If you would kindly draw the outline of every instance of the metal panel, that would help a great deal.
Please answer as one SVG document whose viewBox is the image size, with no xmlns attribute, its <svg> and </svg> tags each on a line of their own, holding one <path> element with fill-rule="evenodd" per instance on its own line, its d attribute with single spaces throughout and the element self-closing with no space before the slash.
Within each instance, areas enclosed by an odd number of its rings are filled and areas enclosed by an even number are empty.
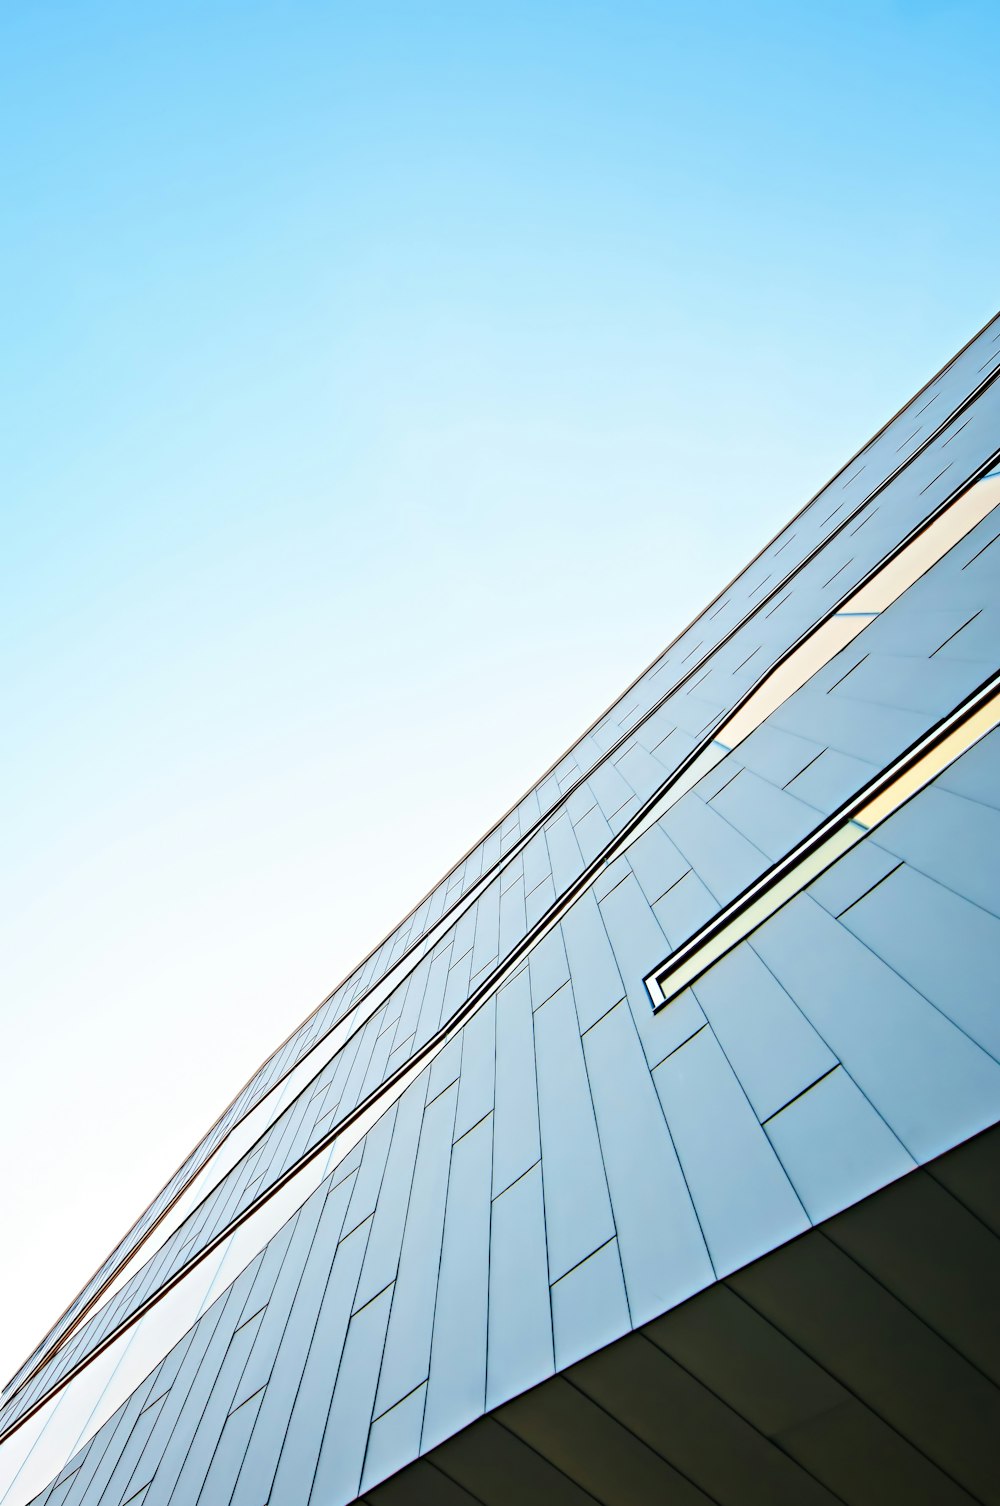
<svg viewBox="0 0 1000 1506">
<path fill-rule="evenodd" d="M 765 863 L 761 850 L 741 834 L 711 806 L 704 802 L 692 791 L 667 813 L 660 823 L 679 851 L 710 890 L 718 903 L 726 903 L 750 884 L 757 877 Z"/>
<path fill-rule="evenodd" d="M 836 1067 L 769 1120 L 764 1128 L 813 1223 L 822 1220 L 914 1168 L 914 1160 L 841 1067 Z"/>
<path fill-rule="evenodd" d="M 718 911 L 718 902 L 704 882 L 693 870 L 689 871 L 653 905 L 653 912 L 664 934 L 669 940 L 671 950 L 679 946 Z"/>
<path fill-rule="evenodd" d="M 388 1409 L 427 1378 L 428 1372 L 451 1151 L 457 1092 L 454 1084 L 427 1105 L 422 1123 L 408 1214 L 403 1236 L 375 1408 L 378 1414 Z"/>
<path fill-rule="evenodd" d="M 101 1487 L 101 1498 L 110 1502 L 134 1499 L 140 1489 L 148 1486 L 149 1480 L 144 1471 L 137 1475 L 136 1468 L 163 1404 L 161 1400 L 142 1411 L 125 1441 L 120 1453 L 116 1453 L 116 1462 Z M 76 1494 L 76 1479 L 71 1479 L 64 1490 L 53 1492 L 52 1501 L 68 1503 Z M 97 1499 L 92 1486 L 89 1496 L 92 1501 Z"/>
<path fill-rule="evenodd" d="M 373 1213 L 377 1203 L 393 1133 L 398 1106 L 394 1103 L 375 1123 L 364 1138 L 362 1159 L 345 1222 L 344 1233 L 348 1233 Z"/>
<path fill-rule="evenodd" d="M 775 785 L 784 786 L 796 778 L 820 753 L 822 745 L 809 738 L 794 735 L 767 721 L 757 728 L 739 745 L 738 755 L 739 763 Z M 713 790 L 729 777 L 721 772 L 727 766 L 723 764 L 713 777 L 714 783 Z M 698 785 L 699 792 L 705 800 L 712 797 Z"/>
<path fill-rule="evenodd" d="M 634 842 L 628 850 L 628 860 L 648 902 L 652 905 L 688 871 L 690 865 L 681 855 L 666 833 L 661 823 L 657 823 Z"/>
<path fill-rule="evenodd" d="M 837 1063 L 827 1045 L 750 947 L 742 946 L 727 954 L 698 981 L 693 990 L 759 1120 L 768 1118 Z"/>
<path fill-rule="evenodd" d="M 923 1160 L 994 1121 L 1000 1094 L 1000 1067 L 921 996 L 806 895 L 800 895 L 753 935 L 753 947 L 794 999 L 865 1094 L 916 1159 Z"/>
<path fill-rule="evenodd" d="M 267 1381 L 317 1224 L 323 1201 L 318 1197 L 314 1203 L 305 1205 L 278 1233 L 269 1243 L 258 1262 L 245 1308 L 246 1313 L 253 1313 L 262 1307 L 266 1309 L 244 1371 L 234 1397 L 233 1406 L 238 1406 Z M 203 1319 L 199 1319 L 194 1331 L 199 1333 Z"/>
<path fill-rule="evenodd" d="M 166 1502 L 182 1469 L 193 1434 L 211 1400 L 233 1336 L 242 1314 L 248 1283 L 238 1281 L 219 1299 L 222 1311 L 202 1351 L 197 1369 L 194 1373 L 184 1366 L 189 1383 L 186 1388 L 175 1387 L 179 1393 L 174 1408 L 169 1403 L 175 1401 L 173 1394 L 160 1410 L 151 1438 L 157 1435 L 159 1458 L 152 1454 L 148 1458 L 156 1470 L 150 1500 Z M 234 1389 L 241 1375 L 238 1370 L 231 1380 Z M 193 1358 L 195 1353 L 193 1345 L 188 1357 Z M 166 1447 L 161 1441 L 166 1436 Z M 227 1405 L 232 1396 L 230 1389 Z"/>
<path fill-rule="evenodd" d="M 435 954 L 428 976 L 427 985 L 421 1003 L 413 1041 L 414 1048 L 424 1043 L 434 1034 L 440 1022 L 443 1003 L 448 983 L 450 964 L 450 947 Z M 397 1044 L 401 1040 L 402 1015 L 396 1037 Z"/>
<path fill-rule="evenodd" d="M 961 758 L 938 777 L 937 784 L 939 788 L 1000 810 L 1000 735 L 996 729 L 967 751 Z"/>
<path fill-rule="evenodd" d="M 838 917 L 865 894 L 899 866 L 900 860 L 880 847 L 873 835 L 851 849 L 830 868 L 808 886 L 807 892 L 833 916 Z"/>
<path fill-rule="evenodd" d="M 996 860 L 1000 846 L 1000 811 L 931 786 L 920 798 L 905 805 L 879 829 L 879 843 L 889 851 L 996 915 L 1000 915 L 1000 863 Z"/>
<path fill-rule="evenodd" d="M 605 860 L 604 864 L 590 886 L 590 890 L 599 901 L 605 897 L 612 889 L 632 872 L 626 857 L 623 853 L 609 861 Z"/>
<path fill-rule="evenodd" d="M 584 1036 L 584 1046 L 632 1318 L 637 1324 L 690 1295 L 713 1279 L 713 1272 L 697 1218 L 627 1006 L 618 1005 Z"/>
<path fill-rule="evenodd" d="M 494 963 L 498 955 L 500 912 L 500 886 L 498 881 L 494 881 L 484 891 L 476 903 L 477 917 L 475 942 L 472 955 L 471 972 L 473 978 L 486 967 Z"/>
<path fill-rule="evenodd" d="M 544 1198 L 550 1282 L 556 1280 L 614 1235 L 615 1231 L 571 989 L 565 987 L 534 1013 L 534 1026 L 538 1081 L 538 1099 L 544 1174 Z"/>
<path fill-rule="evenodd" d="M 464 1031 L 455 1036 L 440 1049 L 431 1061 L 427 1101 L 431 1102 L 447 1087 L 460 1079 L 464 1037 Z"/>
<path fill-rule="evenodd" d="M 367 1223 L 343 1238 L 337 1246 L 299 1386 L 289 1409 L 288 1392 L 282 1398 L 288 1418 L 283 1440 L 279 1441 L 280 1461 L 275 1454 L 269 1470 L 260 1451 L 256 1456 L 248 1451 L 239 1487 L 246 1491 L 247 1506 L 252 1499 L 308 1500 L 328 1414 L 332 1391 L 339 1370 L 369 1231 Z"/>
<path fill-rule="evenodd" d="M 545 832 L 555 892 L 560 893 L 577 877 L 583 866 L 583 861 L 573 828 L 567 815 L 562 814 L 546 825 Z"/>
<path fill-rule="evenodd" d="M 724 1275 L 809 1226 L 806 1215 L 711 1030 L 706 1027 L 655 1068 L 653 1076 L 717 1275 Z"/>
<path fill-rule="evenodd" d="M 534 889 L 526 897 L 525 903 L 526 909 L 526 924 L 533 927 L 555 901 L 555 889 L 551 878 L 547 877 Z"/>
<path fill-rule="evenodd" d="M 440 1025 L 449 1020 L 466 1001 L 470 992 L 470 974 L 474 953 L 467 953 L 450 967 L 440 1010 L 436 1016 L 423 1018 L 415 1036 L 414 1046 L 419 1047 L 434 1033 Z"/>
<path fill-rule="evenodd" d="M 624 988 L 596 898 L 589 890 L 583 894 L 565 916 L 560 928 L 574 982 L 574 993 L 581 1029 L 586 1030 L 624 995 Z"/>
<path fill-rule="evenodd" d="M 645 801 L 662 783 L 664 775 L 662 766 L 650 754 L 644 747 L 636 742 L 615 758 L 615 766 L 639 799 Z"/>
<path fill-rule="evenodd" d="M 352 1188 L 347 1181 L 329 1193 L 307 1255 L 293 1303 L 287 1314 L 266 1312 L 269 1344 L 253 1357 L 253 1379 L 245 1378 L 233 1401 L 235 1405 L 252 1396 L 263 1384 L 267 1387 L 255 1421 L 234 1498 L 234 1506 L 255 1506 L 265 1499 L 276 1469 L 289 1422 L 290 1403 L 298 1391 L 313 1343 L 318 1316 L 330 1276 L 330 1250 L 337 1251 Z M 340 1245 L 350 1251 L 365 1242 L 366 1229 L 357 1231 L 353 1245 Z M 323 1185 L 314 1196 L 321 1201 L 328 1188 Z M 278 1330 L 276 1321 L 283 1315 L 286 1320 Z M 357 1266 L 350 1292 L 353 1297 Z M 273 1348 L 276 1329 L 277 1345 Z"/>
<path fill-rule="evenodd" d="M 263 1393 L 259 1392 L 227 1417 L 197 1500 L 207 1506 L 218 1501 L 227 1501 L 231 1495 L 244 1457 L 247 1444 L 263 1399 Z M 150 1497 L 148 1492 L 145 1496 L 128 1498 L 139 1506 Z"/>
<path fill-rule="evenodd" d="M 426 1390 L 425 1383 L 374 1420 L 370 1432 L 361 1483 L 362 1491 L 382 1480 L 415 1457 L 419 1449 Z"/>
<path fill-rule="evenodd" d="M 496 1081 L 493 1192 L 500 1193 L 540 1158 L 540 1149 L 530 990 L 527 972 L 514 978 L 498 995 L 496 1009 Z"/>
<path fill-rule="evenodd" d="M 834 811 L 878 772 L 877 765 L 833 749 L 824 749 L 815 760 L 788 784 L 789 791 L 805 803 L 824 813 Z"/>
<path fill-rule="evenodd" d="M 1000 956 L 1000 919 L 908 866 L 901 866 L 842 915 L 842 923 L 890 966 L 995 1058 L 1000 1058 L 1000 1017 L 993 989 L 985 985 L 986 979 L 995 979 Z"/>
<path fill-rule="evenodd" d="M 148 1425 L 142 1425 L 140 1450 L 144 1451 L 148 1437 L 170 1390 L 177 1380 L 182 1362 L 196 1335 L 191 1329 L 163 1361 L 84 1448 L 76 1454 L 58 1478 L 74 1473 L 64 1498 L 66 1506 L 78 1506 L 85 1500 L 99 1500 L 142 1415 L 148 1410 Z M 136 1466 L 141 1463 L 142 1455 L 140 1451 Z"/>
<path fill-rule="evenodd" d="M 551 1298 L 556 1368 L 561 1368 L 619 1337 L 630 1329 L 630 1317 L 616 1240 L 612 1239 L 552 1284 Z"/>
<path fill-rule="evenodd" d="M 599 905 L 637 1028 L 649 1061 L 654 1064 L 678 1044 L 676 1027 L 686 1017 L 683 1009 L 668 1019 L 669 1011 L 653 1017 L 643 979 L 669 950 L 666 938 L 634 878 L 630 876 L 607 895 Z"/>
<path fill-rule="evenodd" d="M 357 1493 L 367 1444 L 373 1399 L 380 1365 L 391 1298 L 391 1289 L 383 1291 L 351 1317 L 339 1372 L 317 1466 L 311 1499 L 321 1502 L 351 1501 Z"/>
<path fill-rule="evenodd" d="M 496 1024 L 496 997 L 486 1000 L 462 1029 L 462 1068 L 459 1086 L 454 1137 L 459 1138 L 491 1111 L 494 1101 L 496 1050 L 495 1036 Z"/>
<path fill-rule="evenodd" d="M 784 791 L 780 791 L 747 769 L 711 802 L 715 809 L 740 832 L 773 860 L 783 856 L 817 824 L 814 810 Z"/>
<path fill-rule="evenodd" d="M 528 842 L 522 852 L 522 860 L 526 895 L 529 894 L 551 874 L 544 832 L 538 832 Z"/>
<path fill-rule="evenodd" d="M 554 1365 L 548 1280 L 546 1274 L 545 1232 L 541 1168 L 536 1165 L 493 1200 L 490 1236 L 489 1299 L 486 1405 L 489 1409 L 534 1384 L 552 1372 Z"/>
<path fill-rule="evenodd" d="M 484 1407 L 485 1393 L 493 1130 L 492 1117 L 480 1122 L 454 1144 L 445 1218 L 422 1444 L 426 1449 L 478 1416 Z"/>
<path fill-rule="evenodd" d="M 405 1222 L 429 1074 L 425 1070 L 400 1098 L 383 1180 L 380 1190 L 364 1264 L 359 1282 L 356 1306 L 360 1308 L 396 1278 L 401 1238 Z"/>
<path fill-rule="evenodd" d="M 605 816 L 609 818 L 634 798 L 632 790 L 613 764 L 606 762 L 596 767 L 588 780 L 599 805 Z"/>
<path fill-rule="evenodd" d="M 589 812 L 576 823 L 574 829 L 584 862 L 590 864 L 606 846 L 612 841 L 614 833 L 603 813 L 597 807 Z"/>
<path fill-rule="evenodd" d="M 533 1008 L 537 1008 L 569 981 L 570 976 L 563 936 L 563 928 L 557 926 L 541 939 L 531 950 L 529 956 L 530 985 Z"/>
<path fill-rule="evenodd" d="M 524 880 L 518 879 L 502 893 L 500 905 L 499 944 L 499 957 L 505 957 L 522 938 L 526 929 Z"/>
</svg>

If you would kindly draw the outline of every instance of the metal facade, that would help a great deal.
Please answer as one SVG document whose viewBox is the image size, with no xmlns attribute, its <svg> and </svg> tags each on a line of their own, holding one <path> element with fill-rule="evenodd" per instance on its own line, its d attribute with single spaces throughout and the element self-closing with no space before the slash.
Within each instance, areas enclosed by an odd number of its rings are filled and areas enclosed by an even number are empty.
<svg viewBox="0 0 1000 1506">
<path fill-rule="evenodd" d="M 659 1008 L 651 982 L 681 948 L 697 949 L 864 795 L 991 701 L 1000 662 L 1000 317 L 984 330 L 833 479 L 259 1070 L 7 1386 L 0 1412 L 0 1503 L 54 1506 L 337 1506 L 354 1501 L 779 1502 L 1000 1501 L 984 1440 L 999 1435 L 997 1346 L 987 1343 L 997 1218 L 994 1125 L 1000 1116 L 1000 732 L 982 724 L 857 841 Z M 729 747 L 726 732 L 832 620 L 866 620 Z M 902 578 L 877 611 L 850 612 L 860 590 Z"/>
</svg>

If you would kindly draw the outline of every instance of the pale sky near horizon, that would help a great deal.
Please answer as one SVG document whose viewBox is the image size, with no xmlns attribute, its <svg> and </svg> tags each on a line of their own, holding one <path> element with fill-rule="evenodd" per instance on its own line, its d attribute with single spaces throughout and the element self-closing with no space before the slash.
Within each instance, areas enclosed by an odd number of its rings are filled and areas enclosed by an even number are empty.
<svg viewBox="0 0 1000 1506">
<path fill-rule="evenodd" d="M 987 3 L 669 4 L 662 0 L 241 4 L 37 0 L 0 15 L 3 324 L 0 636 L 3 736 L 0 986 L 0 1373 L 6 1379 L 260 1061 L 800 505 L 996 311 L 996 66 L 1000 11 Z"/>
</svg>

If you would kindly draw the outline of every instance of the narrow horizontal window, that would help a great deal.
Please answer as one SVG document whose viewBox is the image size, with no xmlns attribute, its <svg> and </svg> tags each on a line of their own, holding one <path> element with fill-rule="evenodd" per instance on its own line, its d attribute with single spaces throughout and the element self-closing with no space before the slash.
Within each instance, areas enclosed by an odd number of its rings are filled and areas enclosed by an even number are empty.
<svg viewBox="0 0 1000 1506">
<path fill-rule="evenodd" d="M 868 785 L 853 800 L 661 964 L 645 981 L 655 1009 L 664 1006 L 703 975 L 711 966 L 748 936 L 968 749 L 1000 723 L 1000 680 L 995 679 Z"/>
</svg>

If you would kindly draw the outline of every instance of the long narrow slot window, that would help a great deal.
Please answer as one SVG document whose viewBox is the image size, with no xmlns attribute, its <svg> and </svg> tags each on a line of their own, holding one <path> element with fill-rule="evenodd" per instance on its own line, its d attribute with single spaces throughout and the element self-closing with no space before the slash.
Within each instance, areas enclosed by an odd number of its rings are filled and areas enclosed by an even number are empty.
<svg viewBox="0 0 1000 1506">
<path fill-rule="evenodd" d="M 655 1009 L 667 1004 L 754 931 L 970 747 L 1000 723 L 1000 680 L 996 679 L 957 710 L 947 720 L 863 789 L 851 804 L 826 823 L 661 965 L 646 981 Z"/>
</svg>

